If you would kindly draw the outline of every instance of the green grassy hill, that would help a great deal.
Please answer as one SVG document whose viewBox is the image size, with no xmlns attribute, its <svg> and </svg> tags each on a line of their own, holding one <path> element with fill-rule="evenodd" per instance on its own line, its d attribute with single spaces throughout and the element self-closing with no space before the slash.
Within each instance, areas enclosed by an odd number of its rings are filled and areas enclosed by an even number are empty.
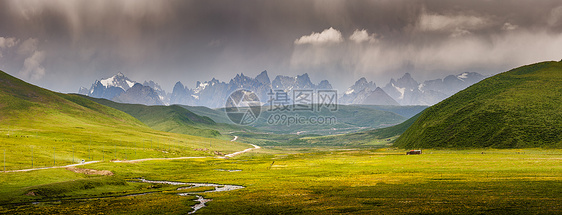
<svg viewBox="0 0 562 215">
<path fill-rule="evenodd" d="M 176 105 L 168 106 L 149 106 L 137 104 L 128 104 L 118 103 L 104 99 L 93 98 L 84 96 L 84 97 L 101 104 L 110 107 L 120 110 L 134 117 L 150 127 L 154 129 L 169 132 L 185 134 L 206 137 L 220 137 L 221 135 L 218 129 L 225 130 L 236 126 L 217 123 L 208 117 L 198 115 L 186 109 Z M 230 138 L 230 136 L 224 138 Z"/>
<path fill-rule="evenodd" d="M 32 168 L 75 163 L 82 159 L 87 160 L 135 159 L 151 157 L 208 156 L 213 151 L 231 152 L 240 150 L 248 147 L 248 145 L 221 140 L 198 137 L 187 135 L 170 133 L 154 130 L 135 118 L 123 112 L 94 102 L 80 96 L 55 93 L 27 83 L 0 71 L 0 153 L 6 153 L 6 170 Z M 205 151 L 194 151 L 198 148 L 209 148 Z"/>
<path fill-rule="evenodd" d="M 52 92 L 24 82 L 0 71 L 0 121 L 4 129 L 11 125 L 13 130 L 22 127 L 32 127 L 55 128 L 63 127 L 70 130 L 69 125 L 83 125 L 104 124 L 109 127 L 118 126 L 146 127 L 144 124 L 132 117 L 122 112 L 90 101 L 75 95 L 68 95 Z"/>
<path fill-rule="evenodd" d="M 232 124 L 232 121 L 229 119 L 224 110 L 217 110 L 213 109 L 203 106 L 195 106 L 179 105 L 182 107 L 196 114 L 201 116 L 205 116 L 210 118 L 214 121 L 218 123 Z"/>
<path fill-rule="evenodd" d="M 543 62 L 514 69 L 486 79 L 425 110 L 416 122 L 403 134 L 395 141 L 395 146 L 403 148 L 476 148 L 484 147 L 501 148 L 548 147 L 562 148 L 562 62 Z"/>
</svg>

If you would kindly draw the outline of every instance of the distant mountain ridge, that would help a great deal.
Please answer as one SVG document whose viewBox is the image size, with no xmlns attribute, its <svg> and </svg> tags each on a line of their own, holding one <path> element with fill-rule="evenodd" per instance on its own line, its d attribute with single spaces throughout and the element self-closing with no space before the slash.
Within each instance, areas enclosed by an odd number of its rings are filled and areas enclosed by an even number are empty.
<svg viewBox="0 0 562 215">
<path fill-rule="evenodd" d="M 267 103 L 271 98 L 271 92 L 278 90 L 286 92 L 290 95 L 291 91 L 299 89 L 332 89 L 331 85 L 327 80 L 323 80 L 317 85 L 312 83 L 307 73 L 295 77 L 283 76 L 279 75 L 271 82 L 267 71 L 263 71 L 254 78 L 247 76 L 242 73 L 237 75 L 227 83 L 221 82 L 214 78 L 210 81 L 202 82 L 197 82 L 195 89 L 186 88 L 181 82 L 177 82 L 172 93 L 171 104 L 175 104 L 195 106 L 204 106 L 214 108 L 224 107 L 227 97 L 233 92 L 239 89 L 249 90 L 255 93 L 263 104 Z"/>
<path fill-rule="evenodd" d="M 109 99 L 110 100 L 120 95 L 130 88 L 133 87 L 136 82 L 132 81 L 128 78 L 124 76 L 120 71 L 119 73 L 109 78 L 97 80 L 93 83 L 89 90 L 85 88 L 81 88 L 78 93 L 86 95 L 93 97 Z"/>
<path fill-rule="evenodd" d="M 486 77 L 476 72 L 465 72 L 458 75 L 451 75 L 447 76 L 443 79 L 430 80 L 420 83 L 411 77 L 410 73 L 405 73 L 400 79 L 392 79 L 383 88 L 378 88 L 375 83 L 367 81 L 364 77 L 359 79 L 355 84 L 348 88 L 342 96 L 340 100 L 342 104 L 366 104 L 389 105 L 433 105 L 462 90 L 484 79 Z"/>
<path fill-rule="evenodd" d="M 160 97 L 156 91 L 152 88 L 148 86 L 144 86 L 138 83 L 137 83 L 126 91 L 118 96 L 113 98 L 113 101 L 124 103 L 136 104 L 155 105 L 164 105 Z"/>
<path fill-rule="evenodd" d="M 314 84 L 307 73 L 295 77 L 278 75 L 272 81 L 269 77 L 267 71 L 263 71 L 254 78 L 247 76 L 242 73 L 238 74 L 228 82 L 223 82 L 214 78 L 209 81 L 202 82 L 198 81 L 194 88 L 190 88 L 178 81 L 174 86 L 172 93 L 167 93 L 155 81 L 146 81 L 135 89 L 135 85 L 140 83 L 131 80 L 120 73 L 109 78 L 96 80 L 89 89 L 80 88 L 79 93 L 87 96 L 106 99 L 118 102 L 152 105 L 167 105 L 174 104 L 196 106 L 204 106 L 212 108 L 219 108 L 224 107 L 226 99 L 233 91 L 240 89 L 249 90 L 257 94 L 262 104 L 267 104 L 272 98 L 273 92 L 286 92 L 289 99 L 292 99 L 292 90 L 332 90 L 332 86 L 328 80 L 322 80 L 318 84 Z M 406 73 L 399 79 L 392 79 L 383 87 L 377 87 L 373 81 L 368 82 L 364 77 L 359 79 L 340 96 L 338 103 L 343 104 L 384 105 L 433 105 L 461 90 L 483 79 L 484 76 L 474 72 L 466 72 L 458 75 L 450 75 L 442 79 L 429 80 L 421 83 L 413 79 L 410 74 Z"/>
</svg>

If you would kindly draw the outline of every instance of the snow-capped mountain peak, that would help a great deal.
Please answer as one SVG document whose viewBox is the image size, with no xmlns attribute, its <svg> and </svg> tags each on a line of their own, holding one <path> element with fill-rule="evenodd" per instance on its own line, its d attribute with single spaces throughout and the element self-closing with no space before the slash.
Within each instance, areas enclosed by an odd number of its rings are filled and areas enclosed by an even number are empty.
<svg viewBox="0 0 562 215">
<path fill-rule="evenodd" d="M 373 82 L 368 82 L 365 77 L 363 77 L 361 78 L 355 82 L 353 86 L 349 87 L 345 93 L 345 95 L 349 95 L 353 93 L 358 93 L 364 90 L 364 89 L 375 90 L 376 88 L 376 84 Z"/>
<path fill-rule="evenodd" d="M 463 80 L 464 82 L 464 79 L 468 78 L 468 74 L 469 73 L 465 72 L 461 74 L 456 77 L 460 80 Z"/>
<path fill-rule="evenodd" d="M 195 94 L 196 92 L 196 94 L 200 92 L 206 88 L 208 85 L 209 87 L 209 82 L 206 82 L 202 83 L 198 81 L 197 87 L 194 89 L 193 90 Z"/>
<path fill-rule="evenodd" d="M 400 100 L 404 99 L 404 96 L 406 88 L 401 88 L 397 86 L 393 83 L 391 83 L 392 87 L 394 87 L 400 94 L 401 95 L 397 98 Z"/>
<path fill-rule="evenodd" d="M 162 87 L 158 84 L 153 81 L 146 81 L 141 85 L 146 86 L 148 86 L 152 88 L 157 91 L 163 91 Z"/>
<path fill-rule="evenodd" d="M 149 105 L 154 105 L 169 104 L 169 95 L 163 90 L 161 86 L 153 81 L 146 81 L 142 84 L 131 80 L 122 73 L 120 72 L 109 78 L 97 80 L 93 83 L 89 90 L 85 88 L 80 89 L 78 93 L 97 98 L 102 98 L 119 102 L 134 103 Z"/>
<path fill-rule="evenodd" d="M 143 86 L 147 86 L 151 88 L 157 93 L 159 98 L 162 102 L 163 104 L 168 105 L 169 103 L 170 96 L 165 92 L 159 84 L 151 80 L 152 81 L 144 81 Z"/>
<path fill-rule="evenodd" d="M 118 87 L 124 90 L 125 91 L 134 86 L 135 83 L 136 85 L 136 82 L 132 81 L 123 74 L 120 71 L 119 73 L 109 78 L 100 80 L 100 82 L 103 86 L 107 88 L 112 87 Z"/>
</svg>

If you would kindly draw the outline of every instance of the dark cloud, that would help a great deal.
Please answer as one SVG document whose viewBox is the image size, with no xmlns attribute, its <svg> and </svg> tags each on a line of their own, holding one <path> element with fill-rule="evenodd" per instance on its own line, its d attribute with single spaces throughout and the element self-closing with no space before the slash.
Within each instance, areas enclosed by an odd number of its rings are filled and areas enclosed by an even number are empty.
<svg viewBox="0 0 562 215">
<path fill-rule="evenodd" d="M 523 64 L 547 60 L 560 60 L 562 53 L 562 3 L 556 0 L 534 1 L 452 1 L 448 0 L 418 1 L 394 0 L 348 1 L 293 0 L 273 1 L 252 0 L 246 1 L 171 1 L 133 0 L 67 1 L 10 0 L 0 2 L 0 68 L 23 79 L 57 91 L 74 92 L 81 86 L 89 86 L 93 80 L 110 76 L 120 71 L 136 81 L 155 80 L 169 91 L 177 80 L 192 86 L 198 80 L 208 80 L 214 77 L 226 81 L 236 73 L 255 75 L 266 69 L 273 75 L 279 74 L 294 75 L 308 72 L 313 80 L 330 79 L 337 88 L 345 88 L 360 77 L 364 76 L 380 85 L 407 72 L 420 79 L 441 77 L 446 74 L 475 71 L 490 75 Z M 312 43 L 313 36 L 322 34 L 326 29 L 341 33 L 341 38 L 335 43 Z M 32 46 L 24 53 L 19 51 L 27 40 Z M 308 42 L 298 43 L 304 37 Z"/>
</svg>

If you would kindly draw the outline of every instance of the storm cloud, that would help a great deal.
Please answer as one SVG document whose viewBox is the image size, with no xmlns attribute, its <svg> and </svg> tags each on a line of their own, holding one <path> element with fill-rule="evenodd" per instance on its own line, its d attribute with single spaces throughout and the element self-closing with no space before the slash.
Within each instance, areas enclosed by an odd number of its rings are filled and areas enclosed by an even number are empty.
<svg viewBox="0 0 562 215">
<path fill-rule="evenodd" d="M 270 1 L 253 0 L 247 1 L 176 1 L 128 0 L 72 1 L 8 0 L 0 2 L 0 69 L 25 80 L 56 91 L 75 92 L 82 86 L 88 87 L 95 80 L 121 72 L 136 81 L 155 80 L 169 92 L 176 81 L 181 81 L 191 87 L 199 80 L 209 80 L 214 77 L 226 82 L 238 72 L 253 76 L 266 69 L 271 75 L 295 75 L 307 72 L 315 82 L 325 79 L 330 80 L 334 86 L 343 90 L 362 76 L 381 85 L 409 71 L 418 81 L 469 71 L 490 75 L 522 65 L 540 61 L 562 60 L 562 2 L 553 0 L 539 1 L 450 1 L 446 0 L 420 1 L 384 0 L 362 1 L 306 1 L 298 0 Z"/>
</svg>

